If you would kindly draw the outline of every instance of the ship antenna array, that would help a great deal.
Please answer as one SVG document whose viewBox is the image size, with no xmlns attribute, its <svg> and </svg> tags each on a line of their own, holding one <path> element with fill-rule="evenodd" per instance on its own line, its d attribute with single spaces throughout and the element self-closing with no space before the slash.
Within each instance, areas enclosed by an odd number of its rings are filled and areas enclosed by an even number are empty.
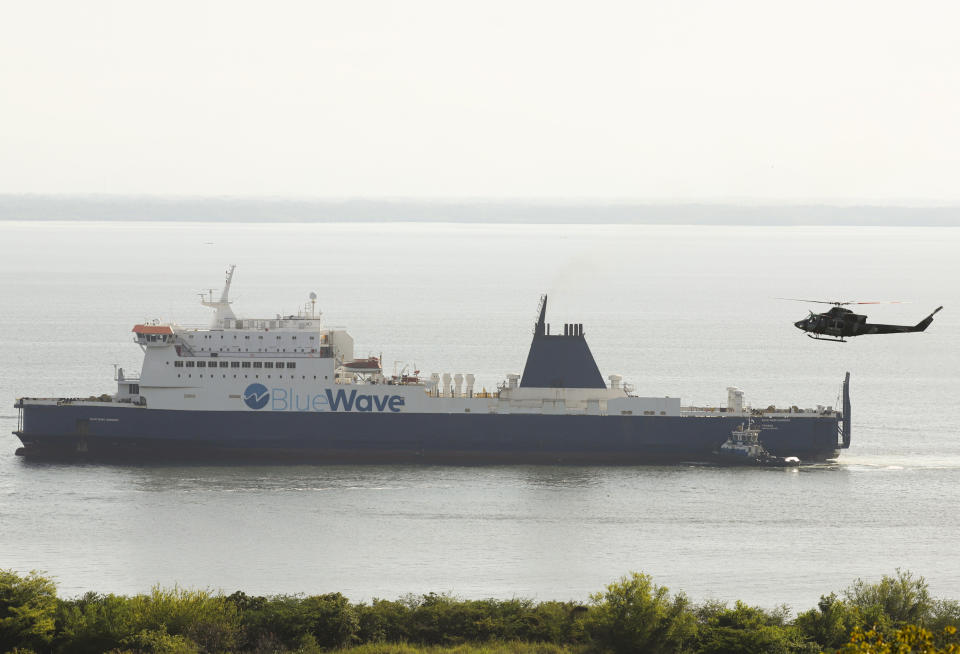
<svg viewBox="0 0 960 654">
<path fill-rule="evenodd" d="M 541 329 L 544 325 L 545 321 L 545 311 L 547 299 L 547 295 L 543 294 L 540 298 L 537 310 L 537 321 L 535 324 L 533 331 L 534 335 L 542 333 Z"/>
</svg>

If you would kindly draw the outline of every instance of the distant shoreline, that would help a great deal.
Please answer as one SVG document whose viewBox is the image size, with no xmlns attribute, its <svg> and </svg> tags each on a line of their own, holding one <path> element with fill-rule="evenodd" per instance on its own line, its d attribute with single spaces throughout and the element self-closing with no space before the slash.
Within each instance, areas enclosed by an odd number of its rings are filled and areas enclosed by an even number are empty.
<svg viewBox="0 0 960 654">
<path fill-rule="evenodd" d="M 0 194 L 0 221 L 215 222 L 259 223 L 391 222 L 525 224 L 763 225 L 780 226 L 960 226 L 960 206 L 891 206 L 869 205 L 693 203 L 682 204 L 585 201 L 435 200 L 406 200 L 238 198 L 199 197 Z"/>
</svg>

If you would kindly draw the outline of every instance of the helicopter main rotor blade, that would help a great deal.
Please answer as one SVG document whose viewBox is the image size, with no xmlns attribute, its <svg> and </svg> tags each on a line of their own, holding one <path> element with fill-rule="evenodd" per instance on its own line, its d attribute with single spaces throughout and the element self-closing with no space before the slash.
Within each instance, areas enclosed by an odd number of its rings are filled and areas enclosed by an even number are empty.
<svg viewBox="0 0 960 654">
<path fill-rule="evenodd" d="M 851 304 L 848 302 L 829 301 L 817 300 L 806 299 L 788 298 L 775 298 L 778 299 L 792 301 L 796 301 L 812 303 L 818 303 L 825 304 L 836 305 Z"/>
<path fill-rule="evenodd" d="M 855 305 L 882 304 L 894 304 L 907 303 L 909 302 L 897 301 L 828 301 L 807 299 L 787 298 L 775 298 L 778 299 L 792 301 L 799 301 L 803 302 L 827 304 L 838 306 Z"/>
</svg>

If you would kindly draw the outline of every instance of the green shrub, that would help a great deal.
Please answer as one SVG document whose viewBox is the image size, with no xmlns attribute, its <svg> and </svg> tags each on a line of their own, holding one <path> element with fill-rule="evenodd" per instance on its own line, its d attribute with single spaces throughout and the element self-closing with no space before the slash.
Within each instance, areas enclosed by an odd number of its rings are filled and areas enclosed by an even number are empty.
<svg viewBox="0 0 960 654">
<path fill-rule="evenodd" d="M 603 651 L 622 652 L 644 652 L 656 654 L 680 651 L 696 634 L 696 620 L 686 596 L 681 593 L 671 598 L 667 588 L 653 584 L 651 577 L 644 574 L 632 573 L 609 585 L 605 592 L 590 595 L 593 605 L 583 618 L 583 627 L 592 644 Z"/>
<path fill-rule="evenodd" d="M 533 643 L 521 641 L 511 641 L 507 642 L 471 643 L 452 646 L 416 646 L 400 643 L 373 643 L 337 650 L 337 654 L 573 654 L 573 650 L 559 645 L 543 643 Z"/>
<path fill-rule="evenodd" d="M 242 614 L 248 648 L 267 651 L 278 646 L 294 649 L 298 648 L 304 636 L 310 635 L 317 646 L 325 648 L 342 647 L 353 643 L 359 628 L 357 611 L 340 592 L 318 596 L 303 597 L 284 595 L 267 598 L 252 598 L 231 596 L 231 604 L 246 606 Z"/>
<path fill-rule="evenodd" d="M 868 584 L 859 578 L 845 592 L 846 601 L 860 614 L 860 626 L 871 627 L 875 625 L 883 627 L 911 624 L 922 626 L 931 618 L 934 605 L 928 589 L 928 585 L 923 577 L 914 578 L 911 572 L 897 569 L 894 576 L 883 576 L 880 582 L 875 584 Z"/>
<path fill-rule="evenodd" d="M 856 611 L 847 603 L 839 599 L 835 593 L 825 596 L 821 596 L 817 608 L 799 614 L 794 623 L 804 638 L 815 643 L 824 648 L 836 648 L 848 641 L 850 633 L 857 624 L 859 619 Z"/>
<path fill-rule="evenodd" d="M 164 628 L 158 630 L 143 630 L 138 633 L 123 640 L 123 650 L 115 650 L 110 654 L 199 654 L 200 650 L 194 642 L 183 636 L 168 634 Z"/>
<path fill-rule="evenodd" d="M 873 630 L 865 632 L 858 628 L 853 631 L 848 644 L 837 650 L 838 654 L 960 654 L 960 645 L 956 640 L 956 627 L 947 627 L 939 636 L 939 641 L 953 641 L 939 646 L 933 633 L 917 625 L 905 625 L 886 634 Z"/>
<path fill-rule="evenodd" d="M 11 570 L 0 570 L 0 651 L 7 652 L 16 648 L 46 649 L 51 639 L 54 630 L 57 601 L 55 585 L 52 581 L 39 575 L 35 570 L 24 576 L 19 575 Z"/>
<path fill-rule="evenodd" d="M 806 650 L 801 633 L 794 627 L 787 624 L 788 610 L 784 607 L 768 612 L 758 607 L 752 607 L 738 600 L 732 608 L 714 603 L 704 605 L 697 611 L 700 622 L 697 651 L 706 654 L 784 654 Z"/>
<path fill-rule="evenodd" d="M 102 595 L 89 591 L 79 599 L 58 601 L 54 650 L 66 654 L 96 654 L 121 647 L 125 638 L 136 632 L 130 598 L 113 595 Z"/>
</svg>

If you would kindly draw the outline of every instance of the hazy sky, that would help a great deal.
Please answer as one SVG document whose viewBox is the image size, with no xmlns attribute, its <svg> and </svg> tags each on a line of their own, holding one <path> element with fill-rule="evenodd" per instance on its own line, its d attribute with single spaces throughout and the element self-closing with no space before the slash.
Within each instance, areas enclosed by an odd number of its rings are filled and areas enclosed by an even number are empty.
<svg viewBox="0 0 960 654">
<path fill-rule="evenodd" d="M 434 1 L 268 2 L 0 1 L 0 193 L 132 193 L 333 197 L 483 197 L 699 201 L 722 200 L 929 203 L 960 203 L 960 10 L 956 2 L 774 2 L 769 0 L 692 2 Z"/>
</svg>

